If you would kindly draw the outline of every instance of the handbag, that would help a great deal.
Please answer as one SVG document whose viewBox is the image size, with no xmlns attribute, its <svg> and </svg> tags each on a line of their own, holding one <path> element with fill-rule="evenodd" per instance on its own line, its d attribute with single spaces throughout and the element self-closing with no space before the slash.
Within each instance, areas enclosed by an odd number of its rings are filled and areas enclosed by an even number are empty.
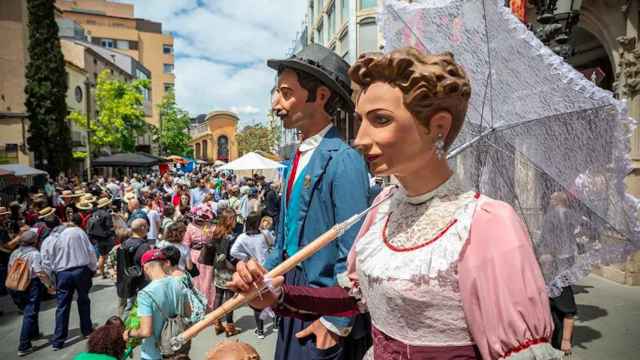
<svg viewBox="0 0 640 360">
<path fill-rule="evenodd" d="M 14 261 L 8 272 L 5 283 L 6 288 L 17 291 L 23 291 L 27 290 L 30 284 L 31 280 L 31 274 L 29 262 L 25 258 L 18 257 Z"/>
<path fill-rule="evenodd" d="M 216 250 L 216 246 L 213 240 L 211 240 L 204 244 L 200 251 L 198 259 L 198 263 L 209 266 L 213 266 L 215 261 Z"/>
</svg>

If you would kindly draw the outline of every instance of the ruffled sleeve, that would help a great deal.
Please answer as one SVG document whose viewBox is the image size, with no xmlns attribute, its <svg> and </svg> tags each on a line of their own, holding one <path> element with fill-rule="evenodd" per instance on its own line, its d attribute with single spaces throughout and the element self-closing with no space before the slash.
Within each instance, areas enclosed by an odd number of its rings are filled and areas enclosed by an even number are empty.
<svg viewBox="0 0 640 360">
<path fill-rule="evenodd" d="M 469 239 L 462 252 L 458 266 L 460 288 L 465 316 L 473 339 L 480 351 L 483 359 L 538 360 L 561 359 L 561 352 L 552 348 L 549 342 L 553 329 L 548 297 L 545 288 L 544 281 L 525 227 L 512 207 L 503 202 L 481 197 L 472 222 Z"/>
</svg>

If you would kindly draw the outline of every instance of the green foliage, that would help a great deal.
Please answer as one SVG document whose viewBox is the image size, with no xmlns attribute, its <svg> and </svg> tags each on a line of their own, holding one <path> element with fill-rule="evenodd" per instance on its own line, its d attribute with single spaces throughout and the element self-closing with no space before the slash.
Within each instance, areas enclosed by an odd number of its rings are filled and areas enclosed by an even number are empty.
<svg viewBox="0 0 640 360">
<path fill-rule="evenodd" d="M 281 127 L 279 121 L 271 114 L 267 114 L 268 122 L 266 125 L 261 123 L 244 127 L 236 136 L 236 138 L 240 155 L 255 151 L 262 151 L 268 153 L 272 153 L 276 152 L 281 139 Z"/>
<path fill-rule="evenodd" d="M 50 0 L 28 0 L 27 5 L 29 24 L 29 40 L 28 51 L 30 60 L 26 68 L 26 83 L 25 92 L 27 97 L 25 104 L 29 117 L 29 135 L 27 139 L 29 150 L 33 152 L 36 166 L 53 174 L 69 169 L 72 164 L 72 143 L 70 127 L 66 121 L 67 113 L 66 95 L 68 84 L 63 55 L 61 51 L 57 25 L 54 16 L 54 2 Z"/>
<path fill-rule="evenodd" d="M 149 88 L 149 80 L 136 80 L 127 82 L 111 78 L 108 70 L 104 70 L 99 74 L 96 89 L 96 101 L 99 114 L 97 118 L 90 121 L 91 141 L 92 153 L 98 153 L 103 147 L 108 147 L 112 150 L 130 152 L 135 151 L 136 137 L 142 135 L 149 130 L 149 126 L 145 121 L 145 116 L 143 107 L 144 99 L 143 90 Z M 76 112 L 72 112 L 68 118 L 86 130 L 89 129 L 86 117 Z"/>
<path fill-rule="evenodd" d="M 159 106 L 161 124 L 161 130 L 159 136 L 159 140 L 163 153 L 169 155 L 190 156 L 193 149 L 189 146 L 190 136 L 188 130 L 190 123 L 190 119 L 188 113 L 177 106 L 175 99 L 175 94 L 171 91 L 166 94 Z"/>
<path fill-rule="evenodd" d="M 77 160 L 82 160 L 86 159 L 88 155 L 86 151 L 73 151 L 73 158 Z"/>
</svg>

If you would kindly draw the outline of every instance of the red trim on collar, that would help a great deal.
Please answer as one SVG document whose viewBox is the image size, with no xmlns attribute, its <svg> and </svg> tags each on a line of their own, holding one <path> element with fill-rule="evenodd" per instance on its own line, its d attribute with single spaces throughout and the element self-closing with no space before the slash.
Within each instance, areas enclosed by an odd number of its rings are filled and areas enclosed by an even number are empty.
<svg viewBox="0 0 640 360">
<path fill-rule="evenodd" d="M 395 246 L 388 241 L 387 234 L 387 229 L 390 217 L 392 213 L 390 213 L 387 217 L 383 230 L 382 234 L 384 243 L 387 247 L 393 251 L 400 252 L 406 252 L 416 250 L 420 248 L 424 247 L 433 243 L 442 237 L 452 226 L 456 224 L 458 220 L 454 219 L 442 230 L 433 238 L 426 242 L 412 247 L 406 248 L 400 248 Z"/>
</svg>

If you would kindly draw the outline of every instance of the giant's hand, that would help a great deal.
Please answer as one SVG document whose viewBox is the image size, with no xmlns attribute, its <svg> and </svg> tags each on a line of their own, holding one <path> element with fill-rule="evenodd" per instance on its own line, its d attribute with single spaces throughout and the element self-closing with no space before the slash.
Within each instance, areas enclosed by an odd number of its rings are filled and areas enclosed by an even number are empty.
<svg viewBox="0 0 640 360">
<path fill-rule="evenodd" d="M 334 346 L 339 342 L 340 338 L 338 335 L 332 332 L 325 327 L 320 320 L 316 320 L 310 325 L 306 328 L 299 332 L 295 334 L 296 338 L 301 339 L 311 336 L 315 336 L 316 342 L 316 347 L 321 350 L 329 349 Z"/>
<path fill-rule="evenodd" d="M 227 285 L 232 291 L 246 295 L 256 288 L 261 289 L 264 285 L 264 276 L 268 271 L 265 269 L 254 260 L 251 260 L 247 262 L 241 261 L 236 264 L 236 271 L 233 275 L 232 281 L 228 282 Z M 250 306 L 257 309 L 263 309 L 274 305 L 278 300 L 278 296 L 271 291 L 265 290 L 262 295 L 249 303 Z M 271 280 L 273 288 L 278 288 L 284 283 L 284 279 L 281 275 Z"/>
</svg>

